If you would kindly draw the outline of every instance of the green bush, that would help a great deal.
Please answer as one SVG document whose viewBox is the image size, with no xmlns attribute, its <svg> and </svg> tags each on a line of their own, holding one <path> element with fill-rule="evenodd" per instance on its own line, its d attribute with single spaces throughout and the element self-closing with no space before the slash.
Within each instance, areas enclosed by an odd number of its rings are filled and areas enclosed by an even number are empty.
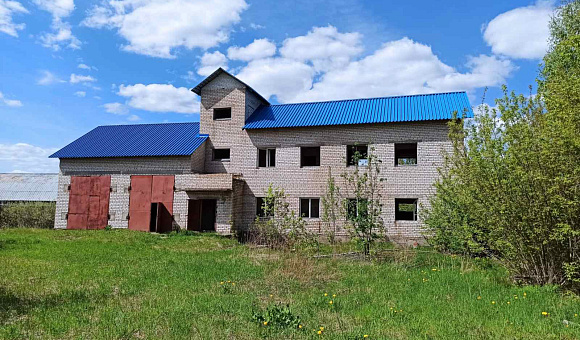
<svg viewBox="0 0 580 340">
<path fill-rule="evenodd" d="M 56 203 L 52 202 L 31 202 L 29 203 L 14 203 L 5 205 L 0 208 L 0 228 L 53 228 L 54 224 Z"/>
</svg>

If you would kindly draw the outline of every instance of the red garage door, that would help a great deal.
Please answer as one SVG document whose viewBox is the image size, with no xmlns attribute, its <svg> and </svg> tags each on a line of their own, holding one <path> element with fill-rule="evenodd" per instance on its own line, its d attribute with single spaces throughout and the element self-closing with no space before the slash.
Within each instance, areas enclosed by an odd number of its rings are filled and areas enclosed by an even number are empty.
<svg viewBox="0 0 580 340">
<path fill-rule="evenodd" d="M 73 176 L 71 179 L 68 214 L 67 229 L 104 229 L 108 222 L 109 201 L 111 180 L 110 176 Z"/>
<path fill-rule="evenodd" d="M 129 209 L 129 229 L 143 231 L 149 231 L 166 232 L 171 231 L 172 225 L 173 202 L 174 192 L 174 176 L 131 176 L 131 187 Z"/>
</svg>

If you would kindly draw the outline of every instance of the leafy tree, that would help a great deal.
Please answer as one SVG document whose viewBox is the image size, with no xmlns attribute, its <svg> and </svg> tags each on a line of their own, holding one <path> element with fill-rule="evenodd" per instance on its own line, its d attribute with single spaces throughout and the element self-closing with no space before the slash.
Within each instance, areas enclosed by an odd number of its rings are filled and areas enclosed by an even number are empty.
<svg viewBox="0 0 580 340">
<path fill-rule="evenodd" d="M 321 199 L 323 208 L 322 219 L 327 225 L 327 230 L 329 241 L 334 244 L 336 237 L 338 222 L 341 215 L 341 209 L 340 190 L 335 181 L 335 179 L 332 175 L 330 168 L 329 171 L 325 195 Z"/>
<path fill-rule="evenodd" d="M 350 171 L 346 171 L 340 176 L 344 179 L 343 203 L 343 211 L 346 216 L 347 228 L 353 238 L 361 244 L 365 255 L 369 255 L 372 244 L 382 235 L 384 228 L 384 224 L 381 216 L 382 212 L 381 194 L 382 184 L 382 180 L 380 177 L 380 167 L 381 161 L 376 155 L 374 151 L 374 147 L 370 146 L 366 158 L 368 163 L 364 166 L 359 165 L 359 160 L 362 156 L 358 151 L 354 153 L 354 170 Z"/>
<path fill-rule="evenodd" d="M 472 122 L 466 123 L 460 120 L 450 121 L 450 136 L 454 150 L 447 154 L 430 208 L 426 210 L 425 219 L 433 245 L 443 250 L 499 258 L 516 276 L 538 283 L 577 284 L 580 280 L 580 261 L 578 251 L 580 227 L 580 117 L 577 112 L 580 104 L 580 3 L 575 1 L 565 4 L 556 11 L 551 23 L 551 44 L 540 73 L 538 95 L 517 95 L 504 89 L 504 97 L 496 100 L 496 108 L 482 107 Z"/>
</svg>

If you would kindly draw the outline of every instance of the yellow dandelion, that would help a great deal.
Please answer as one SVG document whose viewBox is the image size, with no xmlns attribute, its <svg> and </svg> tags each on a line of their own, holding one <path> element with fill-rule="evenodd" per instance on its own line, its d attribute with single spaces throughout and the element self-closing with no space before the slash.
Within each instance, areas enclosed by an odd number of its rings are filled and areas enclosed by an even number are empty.
<svg viewBox="0 0 580 340">
<path fill-rule="evenodd" d="M 330 302 L 329 300 L 329 304 L 332 305 L 333 303 L 332 299 Z"/>
<path fill-rule="evenodd" d="M 368 338 L 369 337 L 366 333 L 364 336 L 363 334 L 363 338 Z"/>
<path fill-rule="evenodd" d="M 220 284 L 223 285 L 224 283 L 225 282 L 221 281 Z"/>
<path fill-rule="evenodd" d="M 328 293 L 324 293 L 324 296 L 327 297 L 328 295 Z"/>
<path fill-rule="evenodd" d="M 232 286 L 235 286 L 235 284 L 236 283 L 232 282 Z"/>
<path fill-rule="evenodd" d="M 320 331 L 324 331 L 324 327 L 320 327 Z"/>
<path fill-rule="evenodd" d="M 273 297 L 273 294 L 268 295 L 271 297 Z"/>
<path fill-rule="evenodd" d="M 336 296 L 336 294 L 333 294 L 332 297 L 335 298 Z"/>
<path fill-rule="evenodd" d="M 435 268 L 433 268 L 432 271 L 437 271 L 437 269 Z"/>
<path fill-rule="evenodd" d="M 544 316 L 547 316 L 548 314 L 548 313 L 544 311 L 545 312 L 540 313 Z"/>
<path fill-rule="evenodd" d="M 524 292 L 523 295 L 524 297 L 527 296 L 526 292 Z"/>
<path fill-rule="evenodd" d="M 507 303 L 509 306 L 510 302 L 510 301 L 508 301 Z"/>
<path fill-rule="evenodd" d="M 229 281 L 228 279 L 227 283 L 231 283 L 230 279 Z"/>
<path fill-rule="evenodd" d="M 323 332 L 319 330 L 317 333 L 319 335 L 323 334 L 321 333 Z"/>
<path fill-rule="evenodd" d="M 497 302 L 493 301 L 492 300 L 491 304 L 495 304 Z"/>
<path fill-rule="evenodd" d="M 302 325 L 298 325 L 298 328 L 301 329 L 302 329 L 303 326 Z"/>
<path fill-rule="evenodd" d="M 477 296 L 477 300 L 481 300 L 481 296 Z"/>
<path fill-rule="evenodd" d="M 577 317 L 579 315 L 575 313 L 574 316 L 575 317 Z"/>
<path fill-rule="evenodd" d="M 518 296 L 514 296 L 514 299 L 518 299 Z"/>
<path fill-rule="evenodd" d="M 266 321 L 264 321 L 263 324 L 265 326 L 267 326 L 268 322 Z"/>
</svg>

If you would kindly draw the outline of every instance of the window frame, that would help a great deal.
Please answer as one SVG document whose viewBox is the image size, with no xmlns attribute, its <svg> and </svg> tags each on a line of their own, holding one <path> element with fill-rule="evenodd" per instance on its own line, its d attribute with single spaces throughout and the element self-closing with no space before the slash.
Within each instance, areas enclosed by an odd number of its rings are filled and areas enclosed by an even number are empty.
<svg viewBox="0 0 580 340">
<path fill-rule="evenodd" d="M 232 118 L 232 107 L 221 107 L 219 108 L 213 108 L 212 115 L 213 120 L 216 121 L 222 121 L 231 120 Z M 216 118 L 216 110 L 217 112 L 222 111 L 226 111 L 224 110 L 229 110 L 229 117 L 223 118 Z"/>
<path fill-rule="evenodd" d="M 301 197 L 300 199 L 299 214 L 302 218 L 307 219 L 320 219 L 320 197 Z M 312 211 L 313 213 L 312 206 L 312 201 L 314 200 L 318 201 L 318 208 L 317 215 L 319 216 L 312 217 Z M 302 207 L 302 202 L 305 200 L 309 201 L 308 202 L 308 216 L 304 216 L 303 214 Z"/>
<path fill-rule="evenodd" d="M 231 149 L 229 148 L 213 148 L 212 151 L 212 161 L 226 162 L 230 162 L 231 160 Z M 228 158 L 217 158 L 216 155 L 216 151 L 218 150 L 228 150 Z"/>
<path fill-rule="evenodd" d="M 404 143 L 394 143 L 394 167 L 417 166 L 418 164 L 418 142 L 406 142 Z M 404 149 L 407 145 L 407 147 L 412 145 L 414 145 L 414 158 L 412 157 L 401 157 L 400 154 L 402 152 L 405 154 L 410 150 L 413 148 L 405 149 Z M 399 164 L 399 159 L 415 159 L 415 163 Z M 405 150 L 397 150 L 397 147 L 401 147 Z"/>
<path fill-rule="evenodd" d="M 403 221 L 414 222 L 418 221 L 418 211 L 419 209 L 418 198 L 395 198 L 395 220 L 396 222 Z M 401 204 L 414 204 L 415 208 L 412 214 L 413 214 L 412 219 L 406 219 L 408 218 L 403 219 L 399 218 L 401 213 L 405 214 L 410 212 L 399 212 L 399 205 Z"/>
<path fill-rule="evenodd" d="M 363 146 L 366 150 L 363 155 L 363 153 L 359 151 L 360 154 L 365 156 L 359 159 L 359 163 L 358 166 L 367 166 L 363 164 L 360 164 L 360 160 L 368 160 L 368 151 L 369 145 L 367 144 L 352 144 L 346 146 L 346 165 L 347 167 L 352 166 L 356 166 L 356 164 L 354 164 L 354 160 L 352 159 L 355 153 L 357 148 L 362 148 Z"/>
<path fill-rule="evenodd" d="M 276 148 L 270 147 L 272 148 L 257 148 L 258 157 L 257 158 L 257 167 L 260 168 L 267 168 L 276 167 L 276 152 L 277 154 Z M 261 150 L 266 152 L 265 158 L 265 166 L 261 166 L 260 163 L 260 154 Z M 274 158 L 274 165 L 270 165 L 272 164 L 272 159 L 271 155 L 273 150 Z"/>
<path fill-rule="evenodd" d="M 300 149 L 300 166 L 301 168 L 306 167 L 320 167 L 321 163 L 321 147 L 319 146 L 301 146 Z M 303 158 L 304 149 L 317 149 L 318 151 L 318 161 L 316 165 L 304 165 Z"/>
<path fill-rule="evenodd" d="M 359 211 L 357 203 L 357 198 L 346 198 L 347 203 L 346 204 L 346 220 L 348 220 L 352 218 L 357 218 L 359 215 Z M 351 209 L 353 208 L 355 209 L 354 214 L 355 212 L 355 215 L 351 217 L 351 214 L 349 210 Z M 366 201 L 368 202 L 368 200 L 364 199 L 360 199 Z"/>
</svg>

